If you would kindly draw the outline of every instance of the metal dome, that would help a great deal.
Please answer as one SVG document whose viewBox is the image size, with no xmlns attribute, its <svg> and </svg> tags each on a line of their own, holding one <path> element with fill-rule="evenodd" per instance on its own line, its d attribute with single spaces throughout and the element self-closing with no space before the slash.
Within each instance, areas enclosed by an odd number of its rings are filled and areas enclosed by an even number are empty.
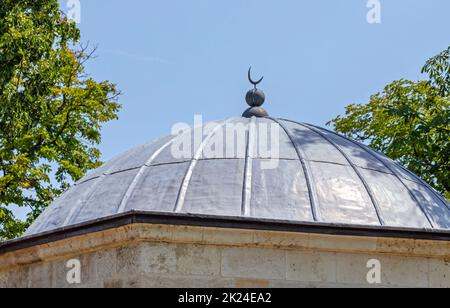
<svg viewBox="0 0 450 308">
<path fill-rule="evenodd" d="M 196 146 L 191 157 L 187 159 L 174 158 L 169 148 L 182 137 L 170 136 L 135 148 L 105 164 L 82 179 L 49 206 L 28 230 L 26 235 L 32 235 L 88 222 L 122 213 L 141 211 L 157 213 L 186 213 L 245 219 L 270 219 L 291 222 L 323 223 L 379 227 L 395 227 L 434 230 L 450 230 L 450 206 L 447 201 L 419 178 L 393 161 L 363 145 L 324 129 L 312 125 L 285 120 L 254 118 L 235 118 L 204 126 L 206 138 Z M 237 145 L 238 151 L 232 155 L 226 151 L 213 158 L 204 158 L 202 154 L 215 141 L 225 140 L 219 132 L 227 123 L 242 124 L 246 130 L 245 144 Z M 268 124 L 279 129 L 279 156 L 261 154 L 254 148 L 262 133 L 252 125 Z M 263 164 L 277 161 L 276 168 L 262 168 Z"/>
</svg>

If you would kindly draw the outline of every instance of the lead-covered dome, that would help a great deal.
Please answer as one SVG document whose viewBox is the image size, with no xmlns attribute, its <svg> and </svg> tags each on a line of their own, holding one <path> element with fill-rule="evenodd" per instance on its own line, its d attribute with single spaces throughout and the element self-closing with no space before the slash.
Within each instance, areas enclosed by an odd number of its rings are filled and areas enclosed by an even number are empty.
<svg viewBox="0 0 450 308">
<path fill-rule="evenodd" d="M 137 147 L 108 162 L 82 179 L 49 206 L 25 234 L 32 235 L 92 221 L 122 213 L 137 211 L 156 213 L 184 213 L 247 219 L 270 219 L 291 222 L 323 223 L 352 225 L 450 230 L 450 206 L 447 201 L 419 178 L 393 161 L 361 144 L 324 129 L 312 125 L 285 120 L 254 118 L 237 118 L 204 125 L 202 142 L 196 142 L 194 129 Z M 230 143 L 222 130 L 229 124 L 240 126 L 245 132 L 243 142 L 233 142 L 233 151 L 227 151 L 226 146 Z M 173 155 L 173 147 L 184 142 L 186 134 L 192 137 L 192 155 L 182 158 Z M 276 139 L 277 151 L 262 151 L 257 145 L 264 139 Z M 202 154 L 214 150 L 212 157 Z"/>
</svg>

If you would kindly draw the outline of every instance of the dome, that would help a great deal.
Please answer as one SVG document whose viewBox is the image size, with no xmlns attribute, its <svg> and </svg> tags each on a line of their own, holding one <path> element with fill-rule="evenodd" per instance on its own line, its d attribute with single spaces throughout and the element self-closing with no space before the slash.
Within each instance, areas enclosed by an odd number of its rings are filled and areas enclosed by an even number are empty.
<svg viewBox="0 0 450 308">
<path fill-rule="evenodd" d="M 204 137 L 201 142 L 194 141 L 196 127 L 135 148 L 111 160 L 89 174 L 69 189 L 50 205 L 28 230 L 26 236 L 70 227 L 129 212 L 164 213 L 174 213 L 246 220 L 272 220 L 287 224 L 293 222 L 298 223 L 367 226 L 378 228 L 388 227 L 433 230 L 450 230 L 450 204 L 422 180 L 390 159 L 364 145 L 348 139 L 331 131 L 308 124 L 281 119 L 240 117 L 218 122 L 207 123 L 201 126 Z M 233 141 L 233 150 L 229 152 L 224 145 L 230 144 L 222 130 L 227 126 L 240 127 L 245 131 L 243 142 Z M 173 155 L 173 147 L 186 141 L 188 135 L 193 152 L 184 158 Z M 260 150 L 264 139 L 278 140 L 269 144 L 277 147 L 276 151 Z M 213 151 L 213 156 L 204 154 Z"/>
</svg>

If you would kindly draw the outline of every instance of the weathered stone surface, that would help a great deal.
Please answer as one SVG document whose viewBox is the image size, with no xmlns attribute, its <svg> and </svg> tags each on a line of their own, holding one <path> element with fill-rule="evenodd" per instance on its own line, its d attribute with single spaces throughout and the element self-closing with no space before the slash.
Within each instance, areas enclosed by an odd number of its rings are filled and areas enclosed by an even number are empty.
<svg viewBox="0 0 450 308">
<path fill-rule="evenodd" d="M 413 253 L 415 248 L 415 244 L 416 244 L 414 240 L 406 239 L 393 239 L 389 238 L 387 239 L 379 238 L 377 241 L 377 250 L 381 252 L 383 251 L 387 251 L 392 253 L 405 254 L 411 254 Z"/>
<path fill-rule="evenodd" d="M 204 233 L 204 229 L 202 228 L 186 226 L 180 226 L 177 230 L 176 232 L 172 232 L 172 242 L 189 243 L 203 243 Z"/>
<path fill-rule="evenodd" d="M 25 266 L 25 267 L 16 268 L 8 272 L 4 272 L 6 273 L 4 277 L 7 279 L 6 282 L 5 288 L 27 288 L 31 286 L 30 283 L 30 267 Z"/>
<path fill-rule="evenodd" d="M 307 249 L 309 244 L 309 234 L 300 234 L 284 232 L 266 232 L 262 231 L 260 232 L 254 232 L 253 238 L 254 244 L 260 247 L 280 247 L 288 249 Z"/>
<path fill-rule="evenodd" d="M 267 279 L 285 279 L 286 273 L 286 254 L 284 250 L 266 249 L 244 248 L 224 248 L 222 251 L 222 275 L 226 277 L 254 278 Z"/>
<path fill-rule="evenodd" d="M 226 229 L 212 228 L 205 228 L 204 233 L 203 239 L 203 243 L 208 244 L 215 244 L 220 243 L 221 245 L 238 246 L 251 246 L 254 242 L 254 232 L 247 230 Z"/>
<path fill-rule="evenodd" d="M 193 275 L 216 276 L 220 275 L 221 265 L 221 257 L 220 250 L 216 247 L 193 245 L 178 245 L 176 249 L 177 268 L 177 272 L 181 274 Z"/>
<path fill-rule="evenodd" d="M 53 262 L 52 271 L 53 271 L 52 276 L 53 277 L 52 286 L 54 288 L 68 288 L 72 286 L 67 282 L 67 275 L 68 269 L 66 265 L 67 260 L 58 260 Z M 81 275 L 81 279 L 82 281 L 86 281 L 87 279 Z"/>
<path fill-rule="evenodd" d="M 35 288 L 51 288 L 53 285 L 53 263 L 40 263 L 38 264 L 30 267 L 29 274 L 29 282 L 28 287 Z"/>
<path fill-rule="evenodd" d="M 5 288 L 8 286 L 9 274 L 8 272 L 0 272 L 0 289 Z"/>
<path fill-rule="evenodd" d="M 270 280 L 262 279 L 239 278 L 240 279 L 236 279 L 234 287 L 239 288 L 268 288 L 272 285 Z"/>
<path fill-rule="evenodd" d="M 126 275 L 129 273 L 139 272 L 143 270 L 143 266 L 141 256 L 141 249 L 139 244 L 133 244 L 128 246 L 124 246 L 117 249 L 117 272 L 119 276 Z"/>
<path fill-rule="evenodd" d="M 107 279 L 105 279 L 103 285 L 104 288 L 124 288 L 125 286 L 123 278 L 117 276 Z"/>
<path fill-rule="evenodd" d="M 93 271 L 93 279 L 100 281 L 105 281 L 108 279 L 110 279 L 116 275 L 118 271 L 117 266 L 117 253 L 116 249 L 108 249 L 110 250 L 100 251 L 93 254 L 92 257 L 94 259 L 93 266 L 94 266 Z"/>
<path fill-rule="evenodd" d="M 377 239 L 370 237 L 362 237 L 346 236 L 340 237 L 339 241 L 336 241 L 336 236 L 332 235 L 320 234 L 311 234 L 309 237 L 309 241 L 308 248 L 314 250 L 337 251 L 367 252 L 373 252 L 377 251 Z"/>
<path fill-rule="evenodd" d="M 299 252 L 288 251 L 287 254 L 287 280 L 314 282 L 327 282 L 332 283 L 337 281 L 336 254 L 324 252 L 320 253 L 299 251 Z"/>
<path fill-rule="evenodd" d="M 443 259 L 429 259 L 429 286 L 432 288 L 450 288 L 450 257 Z"/>
<path fill-rule="evenodd" d="M 193 288 L 216 287 L 311 287 L 315 288 L 328 287 L 450 287 L 450 244 L 443 241 L 424 241 L 401 239 L 387 239 L 243 230 L 226 230 L 215 228 L 138 225 L 125 227 L 87 235 L 0 255 L 0 287 L 53 287 L 57 288 L 98 287 L 112 288 L 123 287 L 176 287 Z M 68 272 L 67 261 L 72 259 L 80 260 L 81 267 L 81 284 L 70 285 L 66 278 Z M 372 259 L 380 260 L 381 267 L 381 283 L 370 285 L 367 280 L 368 269 L 367 262 Z"/>
<path fill-rule="evenodd" d="M 428 259 L 411 257 L 406 258 L 397 256 L 384 256 L 380 259 L 382 266 L 382 280 L 384 285 L 395 287 L 414 287 L 427 288 L 429 285 L 429 276 Z"/>
<path fill-rule="evenodd" d="M 140 257 L 141 259 L 142 270 L 147 273 L 154 273 L 158 274 L 171 273 L 175 273 L 177 269 L 177 260 L 176 245 L 170 244 L 159 244 L 155 245 L 152 243 L 145 243 L 141 245 Z"/>
<path fill-rule="evenodd" d="M 168 275 L 154 275 L 146 273 L 147 274 L 140 274 L 123 277 L 120 282 L 120 287 L 131 288 L 219 288 L 223 287 L 228 288 L 232 288 L 236 286 L 235 280 L 233 279 L 221 277 L 190 276 Z"/>
<path fill-rule="evenodd" d="M 345 284 L 358 285 L 362 285 L 369 286 L 367 279 L 367 275 L 369 271 L 367 267 L 367 262 L 372 259 L 374 259 L 379 256 L 374 255 L 354 254 L 336 254 L 336 264 L 337 282 Z"/>
<path fill-rule="evenodd" d="M 158 241 L 163 241 L 168 242 L 172 241 L 173 235 L 173 230 L 174 230 L 173 226 L 167 225 L 156 225 L 152 228 L 139 228 L 138 232 L 140 238 L 147 238 L 152 239 Z"/>
<path fill-rule="evenodd" d="M 337 283 L 354 284 L 370 287 L 376 287 L 376 284 L 369 284 L 367 277 L 370 268 L 368 268 L 368 261 L 374 259 L 379 261 L 381 265 L 381 282 L 378 286 L 397 287 L 428 287 L 429 283 L 428 260 L 425 258 L 419 258 L 399 256 L 352 254 L 337 254 Z"/>
</svg>

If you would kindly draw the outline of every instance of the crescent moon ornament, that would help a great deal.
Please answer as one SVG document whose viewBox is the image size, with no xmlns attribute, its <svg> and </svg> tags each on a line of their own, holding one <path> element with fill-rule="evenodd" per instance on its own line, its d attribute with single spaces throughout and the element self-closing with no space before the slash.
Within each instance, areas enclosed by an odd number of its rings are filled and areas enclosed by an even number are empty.
<svg viewBox="0 0 450 308">
<path fill-rule="evenodd" d="M 241 115 L 245 118 L 251 118 L 255 117 L 260 118 L 266 117 L 269 115 L 265 109 L 261 107 L 265 101 L 265 95 L 263 91 L 257 88 L 257 85 L 263 81 L 264 77 L 261 78 L 257 81 L 253 80 L 251 73 L 252 67 L 250 67 L 248 71 L 248 79 L 250 83 L 254 85 L 254 89 L 248 91 L 245 98 L 247 103 L 250 107 Z"/>
<path fill-rule="evenodd" d="M 255 87 L 256 89 L 256 86 L 262 82 L 264 78 L 264 76 L 260 79 L 258 81 L 254 81 L 251 76 L 251 72 L 252 68 L 251 66 L 248 71 L 248 78 L 251 84 L 253 84 Z"/>
</svg>

